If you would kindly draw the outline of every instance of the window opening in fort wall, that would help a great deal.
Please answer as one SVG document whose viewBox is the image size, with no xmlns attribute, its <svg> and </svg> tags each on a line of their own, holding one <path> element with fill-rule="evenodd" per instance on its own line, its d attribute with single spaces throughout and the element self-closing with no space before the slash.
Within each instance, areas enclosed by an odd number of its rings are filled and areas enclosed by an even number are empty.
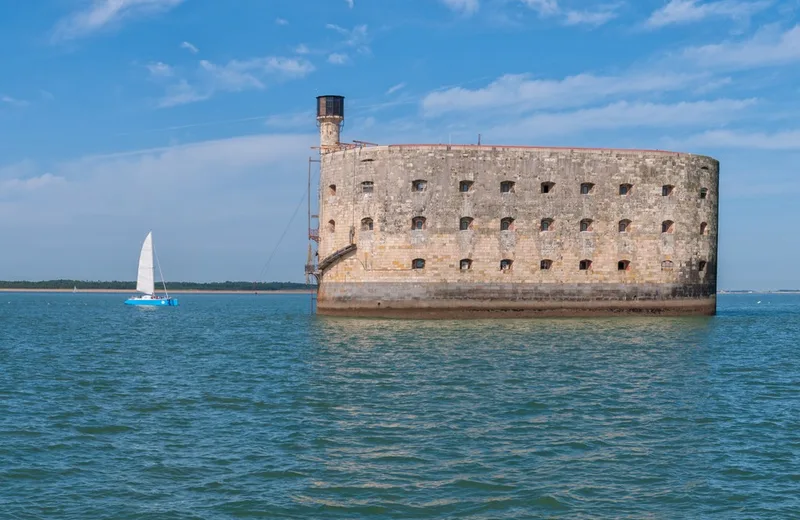
<svg viewBox="0 0 800 520">
<path fill-rule="evenodd" d="M 424 192 L 427 186 L 427 181 L 423 180 L 416 180 L 412 181 L 412 191 L 417 192 Z"/>
<path fill-rule="evenodd" d="M 361 221 L 361 230 L 364 231 L 372 231 L 373 229 L 374 224 L 372 219 L 370 218 L 363 218 Z"/>
<path fill-rule="evenodd" d="M 336 128 L 322 128 L 338 116 L 322 115 L 321 130 L 320 183 L 320 222 L 329 222 L 328 233 L 321 234 L 318 253 L 321 266 L 317 307 L 320 313 L 352 315 L 464 316 L 585 315 L 626 312 L 666 314 L 714 314 L 716 297 L 719 162 L 706 156 L 660 151 L 469 145 L 342 145 Z"/>
</svg>

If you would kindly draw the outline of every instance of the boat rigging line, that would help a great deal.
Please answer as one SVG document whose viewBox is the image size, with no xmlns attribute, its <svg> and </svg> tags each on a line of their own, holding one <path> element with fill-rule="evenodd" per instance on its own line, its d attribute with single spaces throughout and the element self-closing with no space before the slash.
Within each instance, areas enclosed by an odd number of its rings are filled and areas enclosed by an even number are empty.
<svg viewBox="0 0 800 520">
<path fill-rule="evenodd" d="M 153 252 L 155 256 L 156 260 L 156 264 L 158 265 L 159 272 L 166 297 L 169 298 L 162 271 L 155 246 L 155 244 L 153 244 Z"/>
<path fill-rule="evenodd" d="M 257 282 L 262 280 L 271 262 L 281 243 L 285 237 L 295 218 L 303 202 L 304 202 L 309 191 L 305 191 L 302 196 L 297 205 L 282 234 L 262 269 L 256 282 L 254 282 L 254 287 Z"/>
</svg>

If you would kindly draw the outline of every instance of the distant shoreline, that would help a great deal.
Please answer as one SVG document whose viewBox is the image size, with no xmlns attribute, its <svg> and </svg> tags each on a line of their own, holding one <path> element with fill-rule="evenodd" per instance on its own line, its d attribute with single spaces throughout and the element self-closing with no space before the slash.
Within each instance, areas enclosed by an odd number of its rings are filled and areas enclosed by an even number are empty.
<svg viewBox="0 0 800 520">
<path fill-rule="evenodd" d="M 297 289 L 299 290 L 285 289 L 278 290 L 172 290 L 168 292 L 171 294 L 255 294 L 261 295 L 278 294 L 313 294 L 315 290 Z M 46 289 L 24 288 L 0 288 L 0 293 L 84 293 L 131 294 L 137 293 L 134 289 L 129 290 L 125 289 L 80 289 L 76 290 L 70 289 Z M 156 294 L 164 294 L 160 290 Z"/>
<path fill-rule="evenodd" d="M 717 295 L 718 294 L 733 294 L 737 295 L 746 294 L 800 294 L 800 289 L 795 290 L 726 290 L 718 291 Z"/>
</svg>

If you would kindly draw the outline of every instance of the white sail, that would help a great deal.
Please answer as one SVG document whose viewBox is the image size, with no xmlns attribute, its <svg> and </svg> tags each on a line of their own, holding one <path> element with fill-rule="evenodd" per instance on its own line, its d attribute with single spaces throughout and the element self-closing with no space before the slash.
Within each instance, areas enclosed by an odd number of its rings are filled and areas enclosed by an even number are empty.
<svg viewBox="0 0 800 520">
<path fill-rule="evenodd" d="M 154 271 L 153 258 L 152 231 L 145 238 L 141 251 L 139 261 L 137 283 L 136 291 L 150 295 L 154 295 Z"/>
</svg>

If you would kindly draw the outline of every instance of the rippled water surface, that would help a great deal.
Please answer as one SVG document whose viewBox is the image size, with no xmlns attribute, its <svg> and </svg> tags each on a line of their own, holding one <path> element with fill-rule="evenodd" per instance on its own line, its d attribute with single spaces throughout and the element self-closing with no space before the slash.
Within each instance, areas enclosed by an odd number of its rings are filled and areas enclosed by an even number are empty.
<svg viewBox="0 0 800 520">
<path fill-rule="evenodd" d="M 0 519 L 89 518 L 223 519 L 228 518 L 800 518 L 800 295 L 721 296 L 717 318 L 642 318 L 476 321 L 413 321 L 328 319 L 310 315 L 308 295 L 182 295 L 179 309 L 140 309 L 123 306 L 124 295 L 24 294 L 0 294 Z"/>
</svg>

